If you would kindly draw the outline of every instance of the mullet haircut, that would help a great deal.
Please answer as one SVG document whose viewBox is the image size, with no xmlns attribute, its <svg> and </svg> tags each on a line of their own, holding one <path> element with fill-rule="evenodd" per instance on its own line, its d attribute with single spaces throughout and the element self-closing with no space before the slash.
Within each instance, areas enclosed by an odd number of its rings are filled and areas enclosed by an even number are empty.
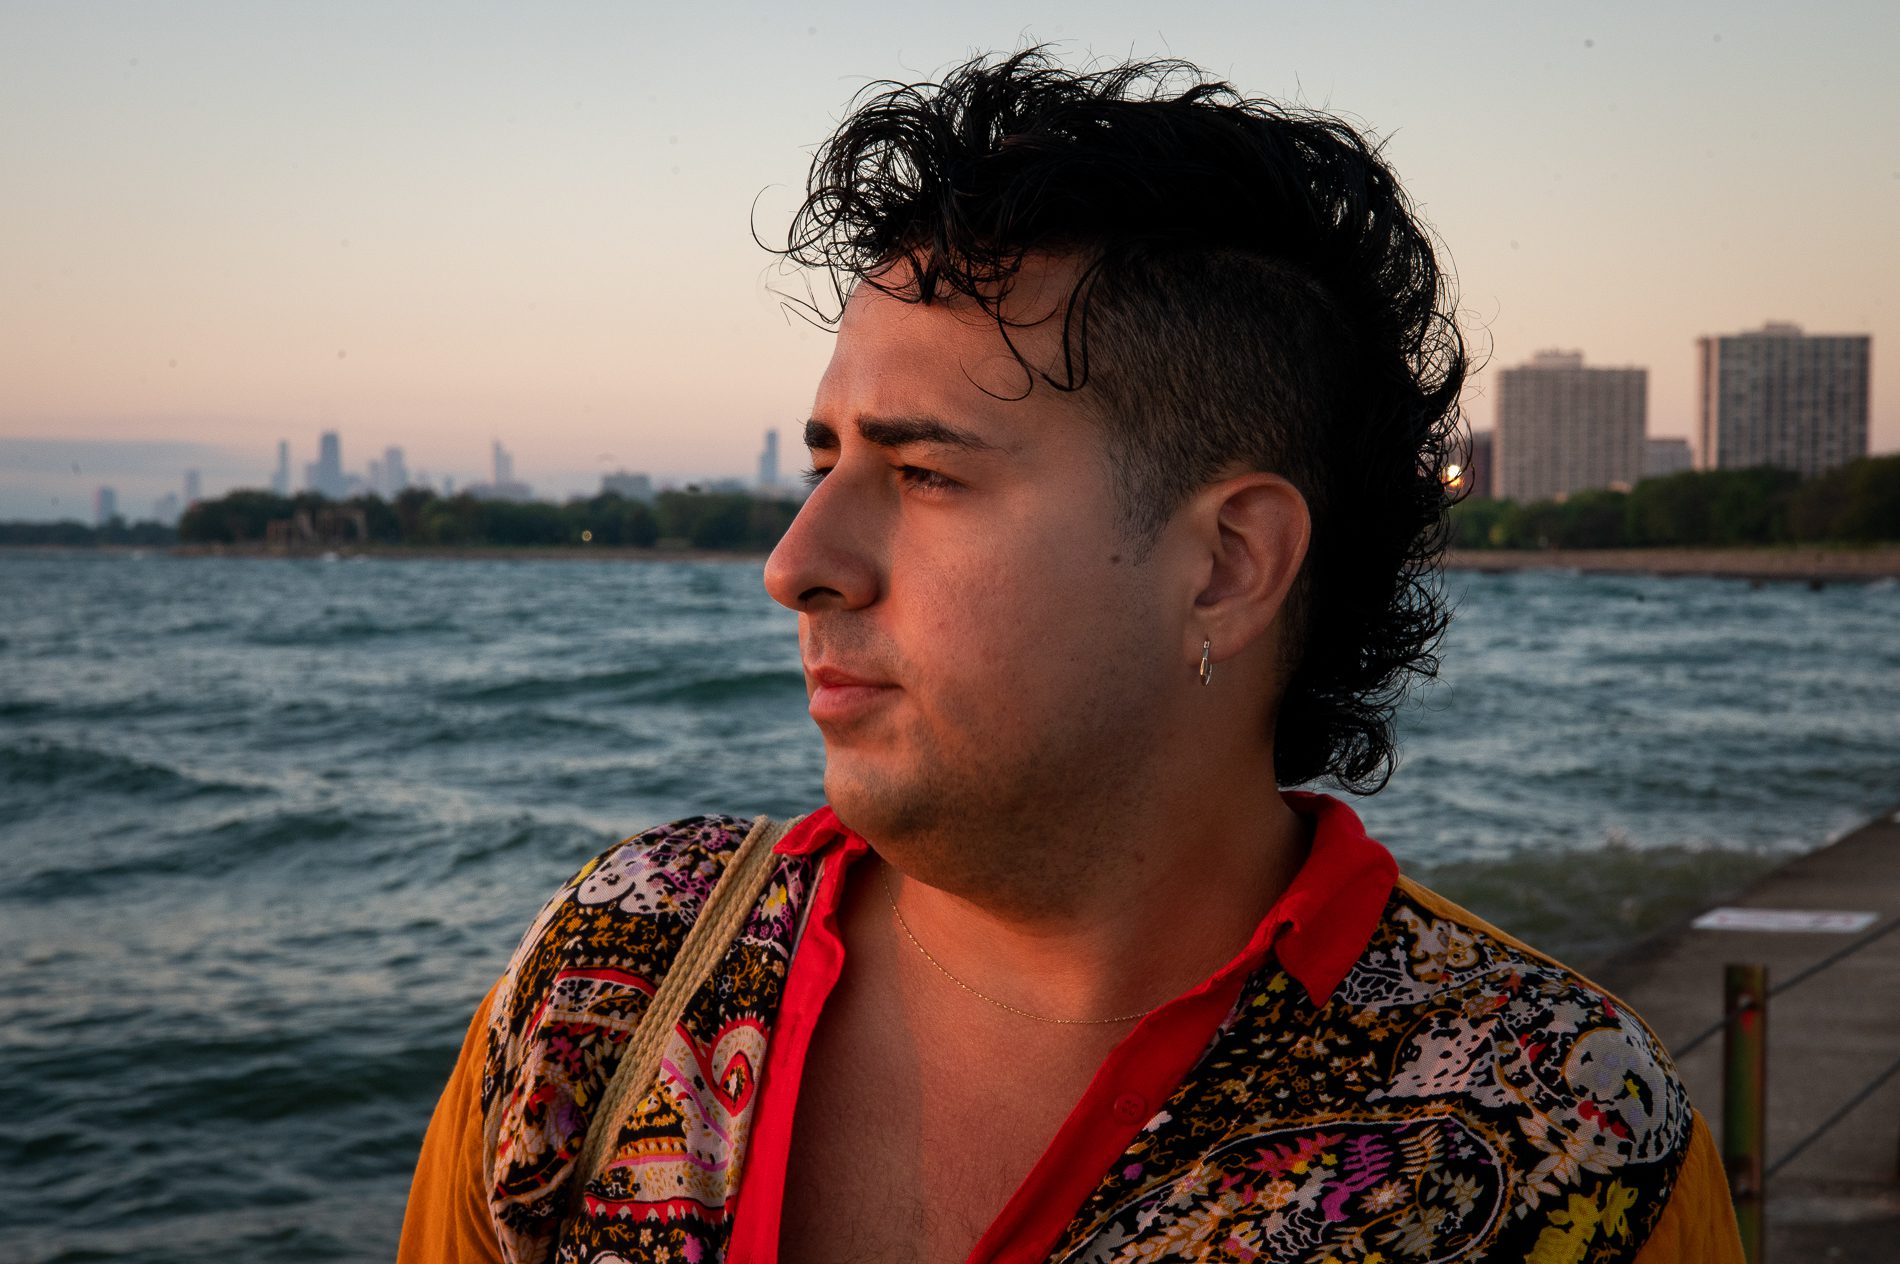
<svg viewBox="0 0 1900 1264">
<path fill-rule="evenodd" d="M 1034 48 L 964 63 L 933 84 L 872 83 L 818 154 L 784 256 L 830 274 L 839 306 L 819 319 L 835 325 L 852 285 L 866 283 L 907 302 L 971 299 L 1012 337 L 1000 306 L 1027 254 L 1071 255 L 1082 265 L 1063 314 L 1062 363 L 1051 373 L 1023 366 L 1054 389 L 1079 392 L 1105 428 L 1126 532 L 1144 552 L 1185 498 L 1237 465 L 1285 476 L 1307 499 L 1313 539 L 1282 623 L 1285 683 L 1275 722 L 1276 779 L 1285 786 L 1325 779 L 1358 794 L 1382 788 L 1395 765 L 1394 710 L 1413 677 L 1437 673 L 1436 646 L 1449 618 L 1438 575 L 1452 496 L 1442 472 L 1462 447 L 1457 402 L 1467 363 L 1447 274 L 1379 149 L 1339 118 L 1246 97 L 1181 61 L 1151 61 L 1076 73 Z"/>
</svg>

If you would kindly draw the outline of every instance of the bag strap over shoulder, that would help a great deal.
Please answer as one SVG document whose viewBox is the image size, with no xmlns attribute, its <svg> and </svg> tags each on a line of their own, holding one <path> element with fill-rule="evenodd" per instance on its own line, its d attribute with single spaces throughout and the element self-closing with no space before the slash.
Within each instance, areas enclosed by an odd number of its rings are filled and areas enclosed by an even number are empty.
<svg viewBox="0 0 1900 1264">
<path fill-rule="evenodd" d="M 750 914 L 771 872 L 774 846 L 802 817 L 779 823 L 761 814 L 727 864 L 628 1041 L 612 1077 L 590 1119 L 583 1148 L 570 1175 L 570 1215 L 579 1208 L 583 1189 L 600 1174 L 606 1155 L 631 1104 L 645 1096 L 658 1078 L 663 1049 L 688 1003 L 711 976 Z"/>
</svg>

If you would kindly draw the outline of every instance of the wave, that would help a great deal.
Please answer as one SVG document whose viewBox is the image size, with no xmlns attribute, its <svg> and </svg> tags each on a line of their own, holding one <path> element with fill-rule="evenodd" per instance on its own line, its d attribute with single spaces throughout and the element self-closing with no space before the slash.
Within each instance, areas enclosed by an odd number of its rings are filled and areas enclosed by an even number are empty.
<svg viewBox="0 0 1900 1264">
<path fill-rule="evenodd" d="M 454 618 L 445 615 L 415 620 L 383 622 L 359 618 L 330 623 L 318 623 L 299 626 L 268 626 L 253 628 L 238 638 L 241 643 L 263 647 L 295 647 L 310 646 L 329 647 L 393 637 L 426 636 L 437 633 L 461 631 L 460 625 Z"/>
<path fill-rule="evenodd" d="M 618 701 L 663 705 L 717 705 L 779 695 L 792 690 L 804 693 L 804 676 L 798 670 L 765 670 L 696 678 L 668 667 L 651 666 L 613 669 L 564 676 L 532 675 L 492 684 L 460 684 L 437 692 L 436 697 L 444 701 L 488 703 L 523 701 L 547 701 L 610 694 Z"/>
<path fill-rule="evenodd" d="M 512 747 L 531 738 L 564 741 L 594 738 L 610 740 L 617 749 L 644 748 L 660 739 L 631 730 L 617 722 L 583 715 L 524 709 L 511 710 L 497 716 L 484 716 L 478 721 L 441 721 L 412 734 L 391 733 L 389 747 L 398 751 L 432 747 L 478 746 Z"/>
<path fill-rule="evenodd" d="M 680 683 L 647 696 L 644 701 L 663 704 L 713 705 L 771 697 L 794 692 L 801 698 L 805 695 L 805 678 L 800 670 L 769 670 L 736 674 Z"/>
<path fill-rule="evenodd" d="M 146 761 L 87 746 L 70 745 L 47 739 L 32 738 L 0 745 L 0 785 L 68 793 L 87 791 L 171 804 L 202 796 L 254 794 L 256 788 L 217 779 L 200 777 L 168 765 Z"/>
<path fill-rule="evenodd" d="M 624 691 L 661 678 L 667 673 L 659 667 L 634 667 L 581 673 L 577 675 L 529 675 L 494 683 L 460 682 L 435 690 L 435 697 L 444 701 L 481 703 L 557 699 L 597 693 Z"/>
</svg>

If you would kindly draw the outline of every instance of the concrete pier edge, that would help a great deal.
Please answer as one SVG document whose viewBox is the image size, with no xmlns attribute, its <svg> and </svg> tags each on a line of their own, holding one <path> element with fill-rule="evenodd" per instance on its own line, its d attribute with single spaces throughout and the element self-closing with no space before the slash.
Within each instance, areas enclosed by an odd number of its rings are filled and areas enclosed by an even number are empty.
<svg viewBox="0 0 1900 1264">
<path fill-rule="evenodd" d="M 1722 975 L 1727 962 L 1766 964 L 1771 988 L 1859 940 L 1870 942 L 1833 965 L 1771 998 L 1767 1011 L 1768 1055 L 1767 1161 L 1772 1165 L 1900 1056 L 1900 932 L 1877 934 L 1900 916 L 1900 802 L 1830 844 L 1791 860 L 1722 904 L 1727 907 L 1873 913 L 1869 928 L 1854 934 L 1745 930 L 1698 930 L 1687 922 L 1632 945 L 1596 965 L 1591 975 L 1641 1014 L 1673 1052 L 1693 1102 L 1721 1138 L 1722 1042 L 1719 1034 L 1690 1049 L 1691 1040 L 1722 1020 Z M 1897 1075 L 1767 1181 L 1767 1258 L 1775 1261 L 1900 1260 L 1900 1082 Z"/>
</svg>

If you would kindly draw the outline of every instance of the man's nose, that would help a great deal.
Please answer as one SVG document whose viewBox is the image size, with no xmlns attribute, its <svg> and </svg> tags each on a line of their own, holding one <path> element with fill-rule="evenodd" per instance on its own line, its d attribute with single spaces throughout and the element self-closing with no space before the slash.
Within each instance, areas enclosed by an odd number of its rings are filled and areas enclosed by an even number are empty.
<svg viewBox="0 0 1900 1264">
<path fill-rule="evenodd" d="M 770 596 L 780 604 L 801 613 L 827 607 L 857 609 L 875 602 L 880 588 L 876 558 L 882 553 L 882 527 L 840 476 L 828 475 L 813 491 L 767 560 L 763 581 Z"/>
</svg>

